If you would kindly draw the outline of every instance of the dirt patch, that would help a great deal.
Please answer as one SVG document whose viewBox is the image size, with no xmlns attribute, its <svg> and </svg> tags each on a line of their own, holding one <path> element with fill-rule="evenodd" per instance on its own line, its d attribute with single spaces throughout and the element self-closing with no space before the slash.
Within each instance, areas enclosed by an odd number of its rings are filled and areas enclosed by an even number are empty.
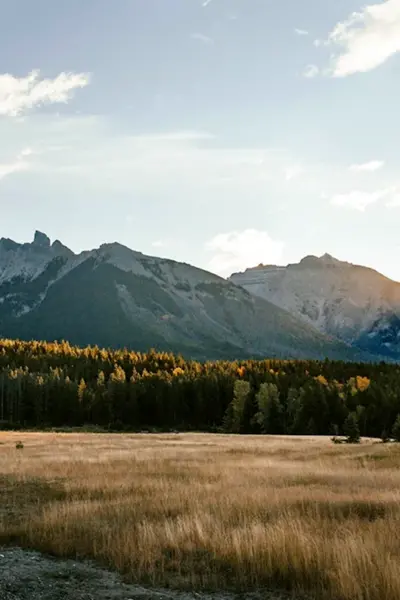
<svg viewBox="0 0 400 600">
<path fill-rule="evenodd" d="M 61 560 L 46 556 L 34 551 L 28 551 L 17 548 L 0 548 L 0 600 L 184 600 L 287 600 L 288 596 L 265 592 L 244 594 L 240 595 L 218 594 L 207 594 L 175 592 L 169 590 L 147 589 L 140 586 L 125 584 L 118 575 L 100 568 L 88 561 L 79 562 L 72 560 Z"/>
</svg>

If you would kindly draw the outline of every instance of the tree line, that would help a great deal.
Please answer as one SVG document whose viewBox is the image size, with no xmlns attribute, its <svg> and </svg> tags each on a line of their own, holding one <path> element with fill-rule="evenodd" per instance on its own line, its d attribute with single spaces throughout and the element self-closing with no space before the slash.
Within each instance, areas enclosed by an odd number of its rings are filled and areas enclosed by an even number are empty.
<svg viewBox="0 0 400 600">
<path fill-rule="evenodd" d="M 67 342 L 26 342 L 15 340 L 0 340 L 0 425 L 4 428 L 33 428 L 93 426 L 114 431 L 209 431 L 245 434 L 344 435 L 350 430 L 363 436 L 388 437 L 400 427 L 400 366 L 383 363 L 370 364 L 335 361 L 250 360 L 205 362 L 186 360 L 181 356 L 152 350 L 146 353 L 90 347 L 82 348 L 72 346 Z"/>
</svg>

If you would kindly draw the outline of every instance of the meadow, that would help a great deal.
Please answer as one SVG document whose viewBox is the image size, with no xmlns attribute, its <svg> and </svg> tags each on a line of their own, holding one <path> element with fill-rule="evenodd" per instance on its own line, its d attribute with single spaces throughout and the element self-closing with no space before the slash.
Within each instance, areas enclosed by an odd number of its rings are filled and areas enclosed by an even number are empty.
<svg viewBox="0 0 400 600">
<path fill-rule="evenodd" d="M 335 445 L 326 437 L 250 436 L 199 434 L 112 434 L 0 432 L 0 545 L 10 544 L 33 548 L 59 556 L 86 557 L 122 573 L 127 580 L 152 585 L 184 589 L 233 590 L 276 589 L 304 593 L 310 598 L 344 600 L 398 600 L 400 596 L 400 444 L 384 444 L 370 438 L 359 445 Z M 15 448 L 20 440 L 24 448 Z"/>
</svg>

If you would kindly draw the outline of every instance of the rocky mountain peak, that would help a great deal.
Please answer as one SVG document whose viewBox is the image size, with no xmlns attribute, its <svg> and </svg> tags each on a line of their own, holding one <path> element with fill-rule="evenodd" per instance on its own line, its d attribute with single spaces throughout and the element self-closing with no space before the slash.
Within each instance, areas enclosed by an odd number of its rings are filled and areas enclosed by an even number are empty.
<svg viewBox="0 0 400 600">
<path fill-rule="evenodd" d="M 63 244 L 58 240 L 55 240 L 51 246 L 52 249 L 54 254 L 58 256 L 72 257 L 75 254 L 68 247 Z"/>
<path fill-rule="evenodd" d="M 0 241 L 0 251 L 8 252 L 16 249 L 20 246 L 16 242 L 8 238 L 1 238 Z"/>
<path fill-rule="evenodd" d="M 386 278 L 372 269 L 341 261 L 327 253 L 319 257 L 312 255 L 306 256 L 298 263 L 289 265 L 282 269 L 265 269 L 233 275 L 231 279 L 235 284 L 240 285 L 256 296 L 282 307 L 292 314 L 323 333 L 377 354 L 396 356 L 400 356 L 400 284 Z"/>
<path fill-rule="evenodd" d="M 336 267 L 344 267 L 349 266 L 349 263 L 340 261 L 331 255 L 326 253 L 321 256 L 309 255 L 305 257 L 298 263 L 289 265 L 292 268 L 321 269 Z"/>
<path fill-rule="evenodd" d="M 46 234 L 36 230 L 35 232 L 34 239 L 32 245 L 36 247 L 45 248 L 50 248 L 50 239 Z"/>
</svg>

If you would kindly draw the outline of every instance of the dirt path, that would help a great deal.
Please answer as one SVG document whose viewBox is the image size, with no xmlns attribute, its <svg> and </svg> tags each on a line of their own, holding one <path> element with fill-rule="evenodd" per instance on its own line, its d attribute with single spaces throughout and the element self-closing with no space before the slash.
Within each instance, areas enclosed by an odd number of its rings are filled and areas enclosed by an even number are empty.
<svg viewBox="0 0 400 600">
<path fill-rule="evenodd" d="M 218 594 L 179 593 L 166 590 L 150 590 L 139 586 L 124 584 L 119 576 L 96 566 L 89 562 L 79 562 L 71 560 L 60 560 L 49 557 L 36 552 L 22 550 L 18 548 L 0 548 L 0 600 L 182 600 L 238 600 L 239 598 L 249 600 L 283 600 L 288 597 L 265 592 L 238 596 Z"/>
</svg>

